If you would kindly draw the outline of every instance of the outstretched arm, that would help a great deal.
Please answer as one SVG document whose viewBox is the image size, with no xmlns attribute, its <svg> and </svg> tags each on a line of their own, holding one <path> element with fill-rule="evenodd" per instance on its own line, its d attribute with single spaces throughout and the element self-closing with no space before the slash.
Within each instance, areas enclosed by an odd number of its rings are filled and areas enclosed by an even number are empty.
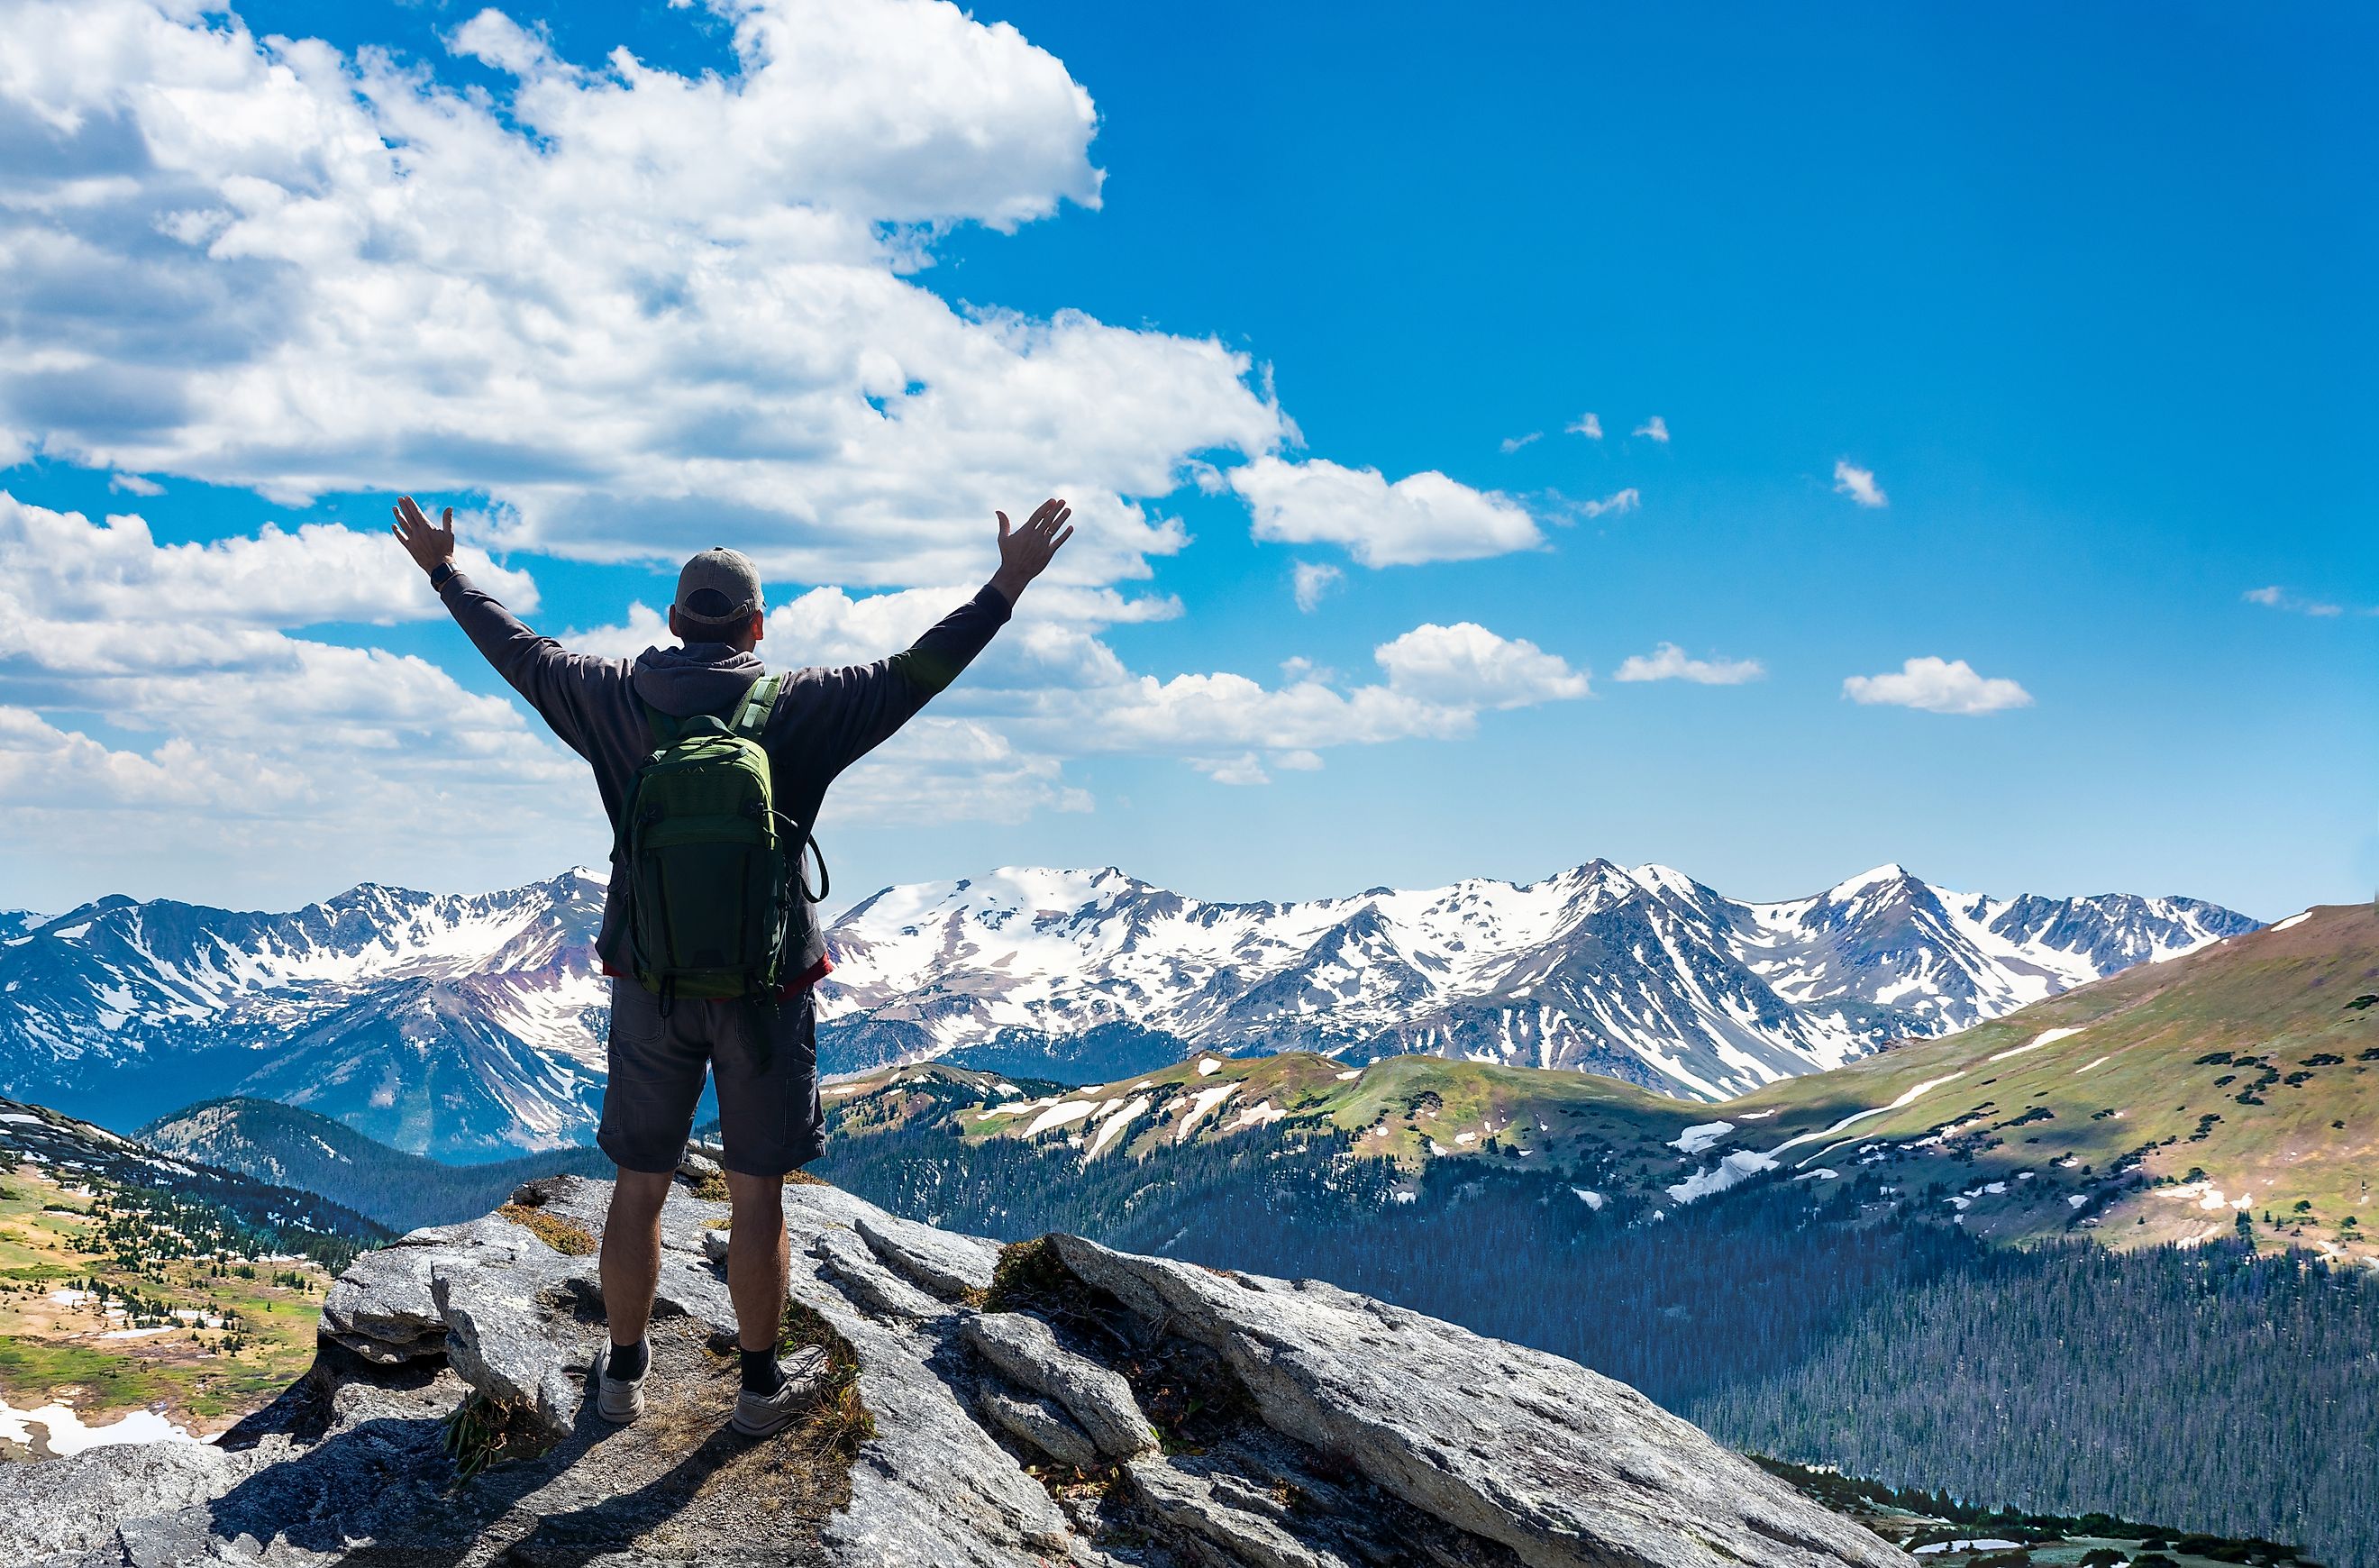
<svg viewBox="0 0 2379 1568">
<path fill-rule="evenodd" d="M 1020 527 L 1013 526 L 1004 513 L 997 513 L 1000 566 L 981 592 L 929 630 L 906 651 L 874 664 L 805 672 L 779 715 L 789 723 L 798 724 L 803 739 L 797 765 L 811 770 L 817 788 L 887 739 L 952 682 L 1007 621 L 1017 599 L 1072 535 L 1069 509 L 1062 499 L 1045 501 Z"/>
<path fill-rule="evenodd" d="M 410 496 L 403 496 L 394 509 L 392 531 L 412 559 L 429 577 L 442 602 L 497 672 L 527 700 L 564 743 L 586 755 L 589 689 L 608 667 L 603 660 L 569 653 L 551 639 L 538 635 L 453 567 L 454 541 L 452 507 L 443 509 L 440 523 L 433 525 Z"/>
</svg>

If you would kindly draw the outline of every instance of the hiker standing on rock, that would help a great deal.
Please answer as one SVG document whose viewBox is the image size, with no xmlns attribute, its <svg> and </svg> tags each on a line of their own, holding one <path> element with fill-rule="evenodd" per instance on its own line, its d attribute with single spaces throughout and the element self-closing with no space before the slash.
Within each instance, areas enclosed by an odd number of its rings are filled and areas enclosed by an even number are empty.
<svg viewBox="0 0 2379 1568">
<path fill-rule="evenodd" d="M 704 549 L 683 566 L 668 624 L 681 645 L 618 661 L 569 652 L 530 630 L 455 568 L 452 508 L 434 525 L 410 497 L 401 497 L 392 531 L 489 662 L 591 766 L 616 838 L 597 950 L 611 981 L 609 1074 L 597 1142 L 619 1167 L 601 1244 L 600 1271 L 610 1343 L 596 1362 L 598 1409 L 617 1423 L 639 1415 L 650 1354 L 646 1333 L 660 1271 L 661 1210 L 686 1146 L 706 1066 L 716 1082 L 732 1216 L 727 1274 L 739 1324 L 743 1384 L 731 1425 L 746 1436 L 770 1436 L 797 1417 L 825 1368 L 819 1351 L 790 1371 L 775 1357 L 790 1274 L 781 1181 L 822 1150 L 812 985 L 829 970 L 816 903 L 827 891 L 811 835 L 827 785 L 949 685 L 1009 618 L 1015 601 L 1072 534 L 1066 502 L 1049 499 L 1018 529 L 998 513 L 999 567 L 984 587 L 902 653 L 871 665 L 767 674 L 754 649 L 765 633 L 763 588 L 753 562 L 731 549 Z"/>
</svg>

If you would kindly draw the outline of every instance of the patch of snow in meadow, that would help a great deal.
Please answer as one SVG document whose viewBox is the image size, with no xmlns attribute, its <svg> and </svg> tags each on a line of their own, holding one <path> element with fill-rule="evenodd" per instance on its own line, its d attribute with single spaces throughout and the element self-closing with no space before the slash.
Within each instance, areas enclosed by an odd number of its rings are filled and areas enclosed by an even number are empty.
<svg viewBox="0 0 2379 1568">
<path fill-rule="evenodd" d="M 1361 1075 L 1361 1068 L 1340 1071 L 1334 1075 L 1337 1080 L 1343 1081 L 1359 1079 Z"/>
<path fill-rule="evenodd" d="M 1688 1127 L 1677 1139 L 1670 1140 L 1670 1145 L 1688 1156 L 1695 1156 L 1706 1152 L 1721 1139 L 1734 1130 L 1735 1123 L 1720 1120 Z"/>
<path fill-rule="evenodd" d="M 1771 1156 L 1754 1151 L 1735 1151 L 1725 1155 L 1718 1164 L 1694 1174 L 1684 1182 L 1670 1186 L 1666 1189 L 1672 1199 L 1682 1205 L 1727 1189 L 1755 1174 L 1775 1168 L 1777 1163 Z"/>
<path fill-rule="evenodd" d="M 1023 1136 L 1030 1138 L 1049 1130 L 1090 1116 L 1098 1107 L 1097 1102 L 1086 1100 L 1056 1104 L 1041 1112 L 1026 1128 Z"/>
<path fill-rule="evenodd" d="M 2274 923 L 2266 929 L 2271 932 L 2278 932 L 2290 929 L 2309 920 L 2313 911 L 2309 909 L 2297 914 L 2286 918 Z"/>
<path fill-rule="evenodd" d="M 2054 1028 L 2043 1031 L 2024 1044 L 1991 1055 L 1986 1060 L 1995 1062 L 2035 1051 L 2055 1042 L 2076 1035 L 2083 1031 L 2080 1028 Z"/>
<path fill-rule="evenodd" d="M 1591 1210 L 1599 1211 L 1603 1207 L 1606 1200 L 1602 1193 L 1584 1188 L 1571 1187 L 1573 1193 Z"/>
<path fill-rule="evenodd" d="M 1193 1128 L 1216 1107 L 1237 1092 L 1240 1086 L 1238 1082 L 1231 1082 L 1199 1091 L 1192 1096 L 1190 1107 L 1177 1126 L 1175 1137 L 1177 1143 L 1186 1141 Z"/>
<path fill-rule="evenodd" d="M 2102 1065 L 2110 1058 L 2107 1055 L 2096 1058 L 2076 1070 L 2075 1076 L 2090 1071 Z"/>
<path fill-rule="evenodd" d="M 1217 1059 L 1210 1056 L 1201 1058 L 1197 1065 L 1197 1073 L 1202 1077 L 1210 1076 L 1219 1070 L 1223 1064 Z"/>
<path fill-rule="evenodd" d="M 1100 1123 L 1085 1158 L 1096 1156 L 1127 1128 L 1143 1115 L 1153 1102 L 1150 1096 L 1139 1096 L 1131 1099 L 1109 1115 Z"/>
<path fill-rule="evenodd" d="M 30 1446 L 35 1441 L 31 1429 L 42 1429 L 49 1453 L 66 1458 L 97 1447 L 164 1441 L 198 1441 L 185 1429 L 149 1410 L 135 1411 L 112 1423 L 95 1428 L 86 1427 L 72 1407 L 54 1403 L 33 1410 L 19 1410 L 0 1400 L 0 1441 Z"/>
<path fill-rule="evenodd" d="M 1946 1552 L 1987 1551 L 2014 1550 L 2021 1543 L 1997 1538 L 1979 1538 L 1956 1540 L 1922 1546 L 1913 1549 L 1914 1555 L 1926 1555 Z"/>
</svg>

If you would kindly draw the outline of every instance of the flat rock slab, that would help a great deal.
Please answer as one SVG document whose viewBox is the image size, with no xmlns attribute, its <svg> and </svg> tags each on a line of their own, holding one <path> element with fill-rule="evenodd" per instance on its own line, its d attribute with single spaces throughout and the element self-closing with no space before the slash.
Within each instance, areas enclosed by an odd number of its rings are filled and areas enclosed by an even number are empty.
<svg viewBox="0 0 2379 1568">
<path fill-rule="evenodd" d="M 1159 1438 L 1123 1376 L 1095 1361 L 1062 1347 L 1048 1324 L 1026 1313 L 967 1313 L 960 1319 L 960 1337 L 1008 1380 L 1056 1401 L 1077 1421 L 1104 1458 L 1121 1464 L 1159 1448 Z"/>
<path fill-rule="evenodd" d="M 1349 1462 L 1380 1489 L 1460 1529 L 1508 1547 L 1528 1568 L 1612 1568 L 1615 1563 L 1680 1568 L 1817 1568 L 1823 1564 L 1909 1568 L 1910 1559 L 1870 1533 L 1821 1508 L 1628 1387 L 1567 1361 L 1315 1282 L 1282 1282 L 1117 1252 L 1076 1236 L 1053 1237 L 1060 1258 L 1081 1280 L 1115 1297 L 1147 1321 L 1213 1348 L 1239 1380 L 1271 1429 Z"/>
<path fill-rule="evenodd" d="M 889 1267 L 932 1293 L 949 1300 L 990 1288 L 1000 1251 L 996 1244 L 944 1231 L 876 1211 L 854 1216 L 853 1228 Z"/>
</svg>

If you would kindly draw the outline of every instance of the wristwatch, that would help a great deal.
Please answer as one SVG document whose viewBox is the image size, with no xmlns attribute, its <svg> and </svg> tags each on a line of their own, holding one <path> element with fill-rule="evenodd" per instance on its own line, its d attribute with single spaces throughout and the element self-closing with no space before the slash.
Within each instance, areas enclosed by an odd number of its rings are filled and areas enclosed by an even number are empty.
<svg viewBox="0 0 2379 1568">
<path fill-rule="evenodd" d="M 450 560 L 440 562 L 429 574 L 429 585 L 434 591 L 441 590 L 448 581 L 457 574 L 457 569 Z"/>
</svg>

